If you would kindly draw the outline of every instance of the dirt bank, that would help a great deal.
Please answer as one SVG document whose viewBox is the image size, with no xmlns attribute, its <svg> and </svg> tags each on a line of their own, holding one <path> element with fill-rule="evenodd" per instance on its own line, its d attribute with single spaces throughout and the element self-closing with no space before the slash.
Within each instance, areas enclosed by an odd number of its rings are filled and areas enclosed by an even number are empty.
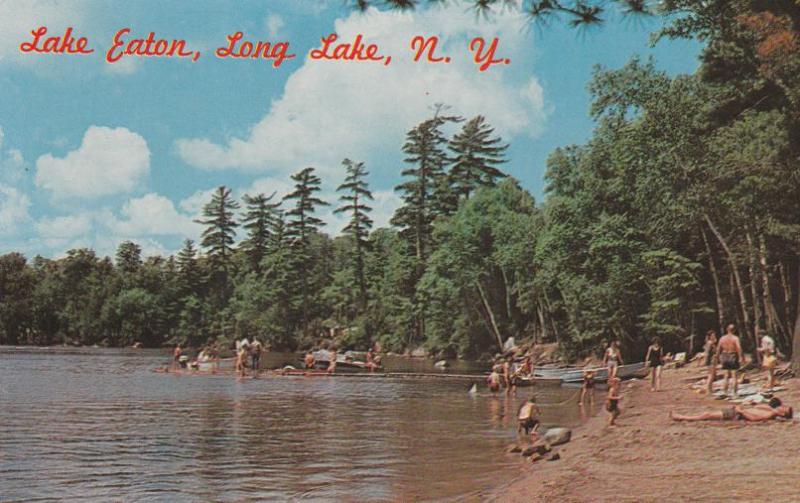
<svg viewBox="0 0 800 503">
<path fill-rule="evenodd" d="M 723 407 L 731 404 L 700 395 L 689 389 L 685 379 L 702 371 L 693 367 L 665 372 L 663 391 L 650 393 L 648 381 L 625 382 L 625 397 L 622 402 L 623 412 L 616 426 L 608 427 L 602 414 L 593 418 L 582 428 L 576 431 L 572 442 L 560 448 L 560 461 L 538 462 L 530 466 L 529 473 L 498 489 L 489 499 L 496 501 L 543 502 L 589 502 L 618 501 L 630 502 L 683 501 L 800 501 L 800 427 L 797 420 L 785 422 L 771 421 L 765 423 L 723 422 L 679 423 L 671 421 L 668 416 L 670 410 L 683 413 Z M 787 389 L 775 394 L 790 405 L 800 409 L 800 379 L 783 382 Z"/>
</svg>

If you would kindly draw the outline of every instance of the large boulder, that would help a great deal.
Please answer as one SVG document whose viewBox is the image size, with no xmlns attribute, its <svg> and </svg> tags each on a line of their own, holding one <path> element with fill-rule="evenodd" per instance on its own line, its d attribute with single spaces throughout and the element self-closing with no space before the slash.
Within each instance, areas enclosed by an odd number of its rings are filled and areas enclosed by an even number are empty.
<svg viewBox="0 0 800 503">
<path fill-rule="evenodd" d="M 567 443 L 571 440 L 571 430 L 567 428 L 557 427 L 548 429 L 542 434 L 540 434 L 540 439 L 545 442 L 553 446 L 555 446 Z"/>
</svg>

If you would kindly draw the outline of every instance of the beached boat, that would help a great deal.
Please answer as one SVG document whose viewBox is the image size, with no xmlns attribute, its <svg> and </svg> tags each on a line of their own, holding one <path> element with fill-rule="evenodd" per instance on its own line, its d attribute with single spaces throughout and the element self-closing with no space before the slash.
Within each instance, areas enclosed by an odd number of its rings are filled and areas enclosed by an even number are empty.
<svg viewBox="0 0 800 503">
<path fill-rule="evenodd" d="M 594 371 L 593 381 L 598 382 L 605 382 L 608 378 L 608 369 L 605 367 L 600 367 L 598 368 L 591 368 L 574 370 L 566 373 L 561 376 L 561 382 L 566 383 L 577 383 L 583 381 L 583 371 L 590 370 Z M 632 364 L 619 366 L 617 370 L 617 377 L 624 379 L 632 377 L 638 372 L 643 370 L 646 367 L 644 361 Z"/>
<path fill-rule="evenodd" d="M 561 368 L 553 367 L 534 367 L 534 376 L 546 379 L 556 379 L 560 380 L 561 377 L 567 373 L 577 371 L 581 371 L 581 368 L 571 367 L 565 367 Z"/>
</svg>

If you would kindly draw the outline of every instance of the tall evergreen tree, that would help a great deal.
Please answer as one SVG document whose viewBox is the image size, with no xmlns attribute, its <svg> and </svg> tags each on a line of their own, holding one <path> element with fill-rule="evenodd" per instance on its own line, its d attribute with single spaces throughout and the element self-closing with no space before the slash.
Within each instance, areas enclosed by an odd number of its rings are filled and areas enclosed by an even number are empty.
<svg viewBox="0 0 800 503">
<path fill-rule="evenodd" d="M 197 252 L 192 239 L 185 239 L 182 248 L 177 255 L 177 263 L 180 280 L 182 284 L 182 292 L 184 295 L 190 293 L 196 294 L 199 286 L 199 270 L 197 262 Z"/>
<path fill-rule="evenodd" d="M 362 309 L 366 309 L 367 301 L 367 288 L 364 270 L 364 255 L 368 242 L 369 233 L 374 221 L 368 215 L 373 209 L 365 203 L 374 199 L 365 179 L 368 174 L 363 162 L 354 162 L 346 158 L 343 163 L 347 173 L 345 180 L 336 190 L 344 193 L 340 198 L 342 205 L 336 209 L 334 213 L 350 213 L 350 220 L 343 230 L 343 233 L 351 237 L 354 244 L 354 271 L 358 285 Z"/>
<path fill-rule="evenodd" d="M 141 247 L 132 241 L 123 241 L 118 247 L 116 253 L 116 264 L 119 269 L 126 273 L 131 274 L 137 272 L 142 265 L 141 251 Z"/>
<path fill-rule="evenodd" d="M 202 234 L 201 245 L 208 250 L 208 255 L 217 268 L 226 268 L 230 258 L 238 224 L 234 219 L 234 213 L 239 207 L 239 203 L 232 199 L 231 189 L 221 185 L 213 195 L 211 201 L 204 206 L 203 213 L 203 218 L 195 221 L 207 227 Z"/>
<path fill-rule="evenodd" d="M 291 176 L 295 184 L 295 189 L 284 197 L 284 201 L 294 201 L 294 205 L 286 213 L 288 220 L 286 226 L 286 236 L 290 241 L 293 252 L 293 256 L 300 276 L 300 291 L 302 299 L 302 323 L 304 335 L 308 336 L 309 318 L 309 272 L 312 258 L 311 247 L 311 238 L 325 223 L 314 215 L 317 207 L 329 204 L 314 195 L 320 191 L 321 180 L 314 172 L 314 167 L 308 167 Z"/>
<path fill-rule="evenodd" d="M 275 193 L 268 196 L 262 193 L 254 196 L 244 195 L 243 200 L 247 208 L 242 220 L 244 230 L 245 228 L 249 236 L 239 245 L 250 260 L 252 271 L 261 272 L 261 262 L 266 254 L 275 224 L 276 212 L 281 202 L 271 203 Z"/>
<path fill-rule="evenodd" d="M 445 149 L 447 139 L 441 129 L 445 124 L 459 119 L 452 117 L 441 116 L 437 113 L 434 117 L 423 122 L 407 133 L 406 140 L 402 150 L 406 156 L 403 160 L 411 166 L 400 173 L 409 179 L 394 188 L 400 194 L 404 204 L 397 211 L 390 222 L 401 229 L 399 234 L 410 242 L 418 260 L 424 262 L 429 253 L 432 230 L 432 223 L 436 215 L 435 210 L 436 206 L 434 195 L 437 187 L 445 176 L 444 169 L 448 161 Z"/>
<path fill-rule="evenodd" d="M 494 135 L 494 130 L 485 120 L 483 116 L 479 115 L 466 122 L 460 132 L 455 135 L 449 143 L 449 149 L 454 153 L 454 162 L 450 172 L 456 193 L 467 198 L 476 189 L 481 186 L 494 186 L 497 180 L 506 175 L 496 167 L 505 162 L 504 156 L 509 144 L 503 144 L 500 137 Z"/>
</svg>

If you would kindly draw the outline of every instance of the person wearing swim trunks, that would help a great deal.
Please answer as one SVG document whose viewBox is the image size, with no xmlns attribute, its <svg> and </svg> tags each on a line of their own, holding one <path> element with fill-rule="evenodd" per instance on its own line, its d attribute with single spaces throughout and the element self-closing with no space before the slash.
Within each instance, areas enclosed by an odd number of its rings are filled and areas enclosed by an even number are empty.
<svg viewBox="0 0 800 503">
<path fill-rule="evenodd" d="M 313 353 L 310 349 L 306 354 L 304 359 L 305 369 L 308 370 L 313 370 L 315 365 L 315 358 Z"/>
<path fill-rule="evenodd" d="M 620 391 L 620 378 L 613 377 L 609 379 L 609 386 L 608 393 L 605 405 L 605 408 L 608 413 L 608 425 L 611 426 L 615 424 L 616 418 L 620 415 L 621 411 L 619 404 L 622 397 L 619 393 Z"/>
<path fill-rule="evenodd" d="M 747 422 L 761 422 L 774 419 L 791 419 L 793 416 L 793 408 L 789 406 L 784 405 L 780 399 L 776 398 L 772 398 L 768 404 L 761 404 L 750 408 L 746 408 L 738 405 L 718 410 L 705 412 L 694 415 L 688 415 L 676 414 L 671 411 L 669 417 L 675 421 L 689 421 L 687 422 L 718 420 L 723 421 L 743 420 Z"/>
<path fill-rule="evenodd" d="M 590 395 L 590 400 L 593 404 L 594 375 L 594 371 L 590 370 L 583 370 L 583 378 L 580 397 L 580 405 L 583 405 L 585 396 L 588 394 Z"/>
<path fill-rule="evenodd" d="M 735 327 L 733 324 L 729 324 L 726 329 L 726 333 L 719 341 L 717 348 L 717 353 L 719 358 L 719 362 L 724 373 L 724 395 L 728 394 L 729 379 L 733 378 L 733 391 L 734 395 L 738 395 L 738 380 L 736 374 L 740 366 L 744 364 L 744 360 L 739 337 L 734 334 Z"/>
<path fill-rule="evenodd" d="M 332 347 L 329 353 L 329 365 L 327 371 L 328 374 L 332 374 L 335 372 L 337 363 L 337 351 L 336 347 Z"/>
<path fill-rule="evenodd" d="M 500 390 L 501 382 L 501 376 L 496 367 L 493 367 L 492 371 L 487 379 L 487 383 L 491 392 L 495 393 Z"/>
<path fill-rule="evenodd" d="M 529 400 L 521 406 L 518 412 L 518 417 L 517 434 L 521 438 L 523 430 L 526 437 L 530 437 L 532 441 L 537 435 L 536 433 L 540 424 L 538 416 L 542 413 L 536 404 L 535 396 L 531 396 Z"/>
<path fill-rule="evenodd" d="M 608 369 L 608 373 L 609 377 L 616 377 L 618 367 L 623 364 L 623 361 L 619 347 L 619 341 L 615 340 L 614 339 L 607 349 L 604 355 L 603 363 Z"/>
<path fill-rule="evenodd" d="M 254 338 L 249 348 L 249 352 L 251 361 L 251 370 L 254 376 L 258 376 L 259 372 L 260 362 L 263 346 L 258 339 Z"/>
<path fill-rule="evenodd" d="M 179 366 L 179 362 L 180 358 L 182 355 L 182 349 L 180 345 L 181 344 L 177 344 L 173 352 L 173 368 L 178 368 Z"/>
<path fill-rule="evenodd" d="M 664 357 L 663 352 L 663 348 L 660 343 L 660 338 L 654 337 L 648 349 L 645 359 L 647 366 L 651 368 L 651 391 L 660 391 L 661 375 Z"/>
</svg>

